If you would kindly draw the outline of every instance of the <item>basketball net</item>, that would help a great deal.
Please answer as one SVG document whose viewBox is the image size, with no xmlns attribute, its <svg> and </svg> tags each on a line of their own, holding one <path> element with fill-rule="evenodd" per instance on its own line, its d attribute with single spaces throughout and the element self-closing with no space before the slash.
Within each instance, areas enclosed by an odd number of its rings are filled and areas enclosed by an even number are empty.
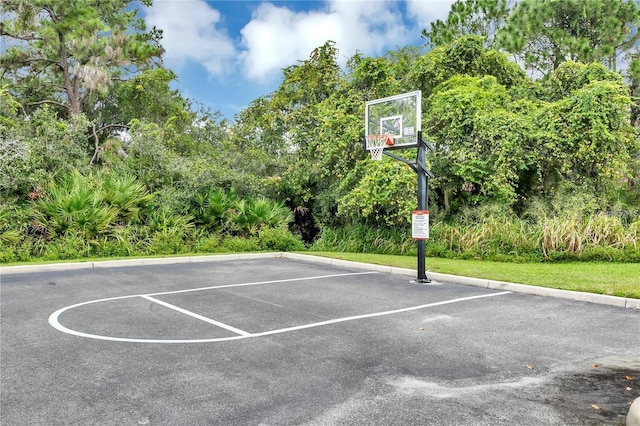
<svg viewBox="0 0 640 426">
<path fill-rule="evenodd" d="M 394 139 L 393 135 L 389 134 L 371 134 L 366 136 L 367 148 L 370 152 L 371 160 L 380 161 L 382 157 L 385 147 L 394 145 Z"/>
</svg>

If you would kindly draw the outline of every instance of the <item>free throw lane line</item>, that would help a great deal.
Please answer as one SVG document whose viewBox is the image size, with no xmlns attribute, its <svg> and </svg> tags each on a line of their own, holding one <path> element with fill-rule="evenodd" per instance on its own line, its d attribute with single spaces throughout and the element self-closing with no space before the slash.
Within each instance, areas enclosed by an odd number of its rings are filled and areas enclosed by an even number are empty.
<svg viewBox="0 0 640 426">
<path fill-rule="evenodd" d="M 65 310 L 73 307 L 64 308 L 51 315 L 49 319 L 49 323 L 58 330 L 72 335 L 100 340 L 121 342 L 144 343 L 208 343 L 230 341 L 255 337 L 261 337 L 329 325 L 345 322 L 412 311 L 472 300 L 487 298 L 509 294 L 512 292 L 504 291 L 502 292 L 485 294 L 430 303 L 411 307 L 346 317 L 302 325 L 255 333 L 249 333 L 233 328 L 244 334 L 236 332 L 239 336 L 205 339 L 147 339 L 116 337 L 90 334 L 69 329 L 61 325 L 58 320 L 58 315 Z M 94 301 L 75 305 L 76 306 L 98 302 Z M 127 298 L 132 297 L 141 297 L 139 296 L 126 296 Z M 216 321 L 216 325 L 223 324 Z M 157 299 L 150 298 L 155 302 Z M 207 318 L 208 322 L 213 321 Z M 112 300 L 114 299 L 102 299 L 104 300 Z"/>
<path fill-rule="evenodd" d="M 190 289 L 169 291 L 162 292 L 111 297 L 83 302 L 61 308 L 51 314 L 48 320 L 49 324 L 55 329 L 61 332 L 72 335 L 100 340 L 133 342 L 152 343 L 188 343 L 208 341 L 217 341 L 217 339 L 199 340 L 186 340 L 182 339 L 176 340 L 143 339 L 125 338 L 96 335 L 75 330 L 68 328 L 61 324 L 59 318 L 65 312 L 82 306 L 118 300 L 131 299 L 140 297 L 166 295 L 226 288 L 240 287 L 304 281 L 309 280 L 318 280 L 330 278 L 353 276 L 372 274 L 377 274 L 377 272 L 369 271 L 364 272 L 344 273 L 297 278 L 252 282 L 213 286 Z M 251 337 L 242 335 L 233 337 L 238 338 Z"/>
<path fill-rule="evenodd" d="M 212 319 L 203 316 L 198 314 L 179 307 L 160 300 L 147 295 L 140 296 L 150 301 L 181 313 L 187 315 L 205 322 L 225 329 L 232 332 L 246 337 L 251 336 L 251 334 L 247 332 L 234 327 Z"/>
<path fill-rule="evenodd" d="M 479 295 L 455 299 L 404 308 L 397 309 L 388 311 L 378 312 L 346 317 L 330 320 L 308 324 L 263 332 L 254 333 L 246 337 L 258 337 L 294 331 L 310 328 L 335 324 L 343 322 L 376 317 L 389 315 L 423 309 L 433 307 L 456 303 L 472 300 L 485 298 L 503 295 L 512 293 L 509 291 L 505 291 L 503 292 Z M 223 338 L 219 340 L 226 340 Z"/>
<path fill-rule="evenodd" d="M 263 285 L 284 283 L 333 278 L 352 276 L 376 274 L 379 272 L 366 271 L 366 272 L 347 273 L 316 276 L 298 278 L 274 280 L 244 283 L 221 285 L 191 289 L 167 291 L 166 292 L 150 293 L 147 295 L 154 296 L 184 293 L 207 290 L 224 289 L 229 288 L 242 287 Z"/>
</svg>

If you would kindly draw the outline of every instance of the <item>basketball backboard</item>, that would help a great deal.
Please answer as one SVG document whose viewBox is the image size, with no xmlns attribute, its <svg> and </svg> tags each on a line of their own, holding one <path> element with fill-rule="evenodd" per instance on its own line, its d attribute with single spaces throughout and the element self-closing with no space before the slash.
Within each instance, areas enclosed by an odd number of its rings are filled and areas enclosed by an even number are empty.
<svg viewBox="0 0 640 426">
<path fill-rule="evenodd" d="M 392 149 L 418 147 L 418 132 L 421 131 L 421 91 L 411 92 L 366 102 L 365 117 L 365 136 L 376 135 L 391 135 L 393 144 L 387 144 L 384 149 Z M 366 148 L 370 150 L 371 148 L 367 142 Z"/>
</svg>

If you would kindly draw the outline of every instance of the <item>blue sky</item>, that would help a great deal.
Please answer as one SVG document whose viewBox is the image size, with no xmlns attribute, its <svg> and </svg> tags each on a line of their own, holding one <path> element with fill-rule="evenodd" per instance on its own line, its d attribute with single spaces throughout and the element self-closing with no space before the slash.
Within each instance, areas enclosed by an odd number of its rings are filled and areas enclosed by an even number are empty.
<svg viewBox="0 0 640 426">
<path fill-rule="evenodd" d="M 222 113 L 229 119 L 259 96 L 267 95 L 277 88 L 282 78 L 282 69 L 308 58 L 312 50 L 330 40 L 335 41 L 340 53 L 340 60 L 342 64 L 357 51 L 369 56 L 375 56 L 400 46 L 425 44 L 419 33 L 433 21 L 446 18 L 453 0 L 326 0 L 322 1 L 188 0 L 155 0 L 153 6 L 140 10 L 149 28 L 153 26 L 163 30 L 164 64 L 178 74 L 178 82 L 174 85 L 183 95 Z"/>
</svg>

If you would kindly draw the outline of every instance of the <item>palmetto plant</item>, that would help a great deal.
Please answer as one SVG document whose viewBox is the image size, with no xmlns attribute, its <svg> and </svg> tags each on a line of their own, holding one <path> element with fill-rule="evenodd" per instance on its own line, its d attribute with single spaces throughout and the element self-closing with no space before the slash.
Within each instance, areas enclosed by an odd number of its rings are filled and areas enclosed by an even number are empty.
<svg viewBox="0 0 640 426">
<path fill-rule="evenodd" d="M 174 237 L 181 238 L 190 230 L 194 227 L 192 216 L 177 214 L 166 209 L 161 208 L 150 213 L 148 217 L 148 230 L 153 234 L 161 234 L 168 237 Z"/>
<path fill-rule="evenodd" d="M 250 202 L 246 199 L 240 199 L 234 203 L 233 208 L 229 211 L 232 223 L 235 229 L 236 230 L 241 233 L 245 233 L 251 235 L 255 235 L 259 228 L 259 224 L 255 217 L 250 212 Z"/>
<path fill-rule="evenodd" d="M 121 175 L 106 174 L 101 177 L 101 187 L 103 191 L 104 200 L 109 206 L 113 207 L 117 210 L 118 220 L 121 224 L 125 224 L 139 221 L 139 211 L 147 207 L 152 199 L 152 195 L 148 194 L 147 190 L 143 184 L 136 181 L 134 176 L 125 174 Z"/>
<path fill-rule="evenodd" d="M 190 238 L 194 225 L 192 216 L 178 214 L 166 208 L 161 208 L 151 212 L 147 218 L 148 223 L 146 228 L 149 233 L 149 245 L 145 248 L 152 253 L 157 254 L 171 254 L 183 252 L 189 247 L 185 244 L 185 240 Z"/>
<path fill-rule="evenodd" d="M 260 229 L 265 227 L 270 228 L 283 228 L 293 221 L 293 216 L 291 212 L 283 203 L 274 201 L 264 197 L 241 199 L 235 203 L 232 212 L 232 220 L 234 224 L 241 233 L 252 235 L 256 235 Z"/>
<path fill-rule="evenodd" d="M 230 218 L 230 210 L 237 201 L 235 194 L 233 191 L 227 193 L 220 189 L 216 188 L 208 191 L 204 194 L 200 194 L 196 195 L 196 208 L 194 212 L 195 219 L 197 224 L 205 226 L 208 230 L 215 231 L 223 230 Z"/>
<path fill-rule="evenodd" d="M 70 232 L 77 233 L 88 240 L 108 232 L 117 215 L 116 208 L 104 204 L 104 194 L 102 190 L 92 185 L 91 181 L 78 173 L 74 173 L 67 176 L 62 182 L 50 185 L 42 198 L 33 201 L 31 212 L 33 220 L 35 226 L 44 229 L 49 233 L 61 235 Z"/>
<path fill-rule="evenodd" d="M 196 196 L 196 207 L 193 211 L 196 223 L 204 226 L 211 231 L 218 231 L 251 235 L 256 235 L 263 228 L 283 228 L 293 221 L 293 214 L 284 204 L 261 196 L 256 198 L 249 197 L 241 199 L 232 191 L 226 192 L 221 189 L 217 188 Z"/>
<path fill-rule="evenodd" d="M 9 213 L 0 207 L 0 242 L 4 245 L 14 244 L 19 242 L 21 237 L 21 232 L 16 229 L 12 229 Z"/>
<path fill-rule="evenodd" d="M 293 221 L 293 214 L 283 203 L 271 200 L 265 197 L 259 197 L 252 200 L 251 204 L 252 204 L 250 212 L 254 217 L 262 219 L 265 226 L 273 228 L 283 228 Z"/>
</svg>

